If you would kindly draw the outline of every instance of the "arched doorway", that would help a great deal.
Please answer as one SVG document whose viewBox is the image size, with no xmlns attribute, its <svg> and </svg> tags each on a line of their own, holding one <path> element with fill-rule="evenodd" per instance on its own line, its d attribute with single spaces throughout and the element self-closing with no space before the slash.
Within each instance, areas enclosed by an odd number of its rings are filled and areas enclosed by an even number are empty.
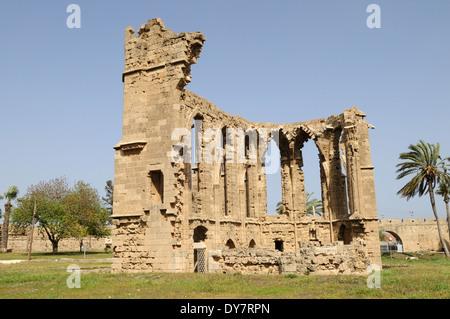
<svg viewBox="0 0 450 319">
<path fill-rule="evenodd" d="M 338 241 L 341 241 L 346 245 L 350 244 L 351 240 L 352 242 L 352 237 L 351 228 L 346 226 L 347 225 L 342 224 L 339 229 L 337 240 L 338 238 Z"/>
<path fill-rule="evenodd" d="M 385 252 L 392 252 L 403 253 L 403 246 L 401 238 L 395 233 L 391 231 L 382 231 L 380 235 L 380 248 L 382 253 Z"/>
<path fill-rule="evenodd" d="M 203 226 L 197 226 L 194 230 L 193 238 L 194 242 L 194 272 L 199 272 L 206 273 L 206 246 L 205 241 L 207 237 L 207 233 L 208 229 Z"/>
</svg>

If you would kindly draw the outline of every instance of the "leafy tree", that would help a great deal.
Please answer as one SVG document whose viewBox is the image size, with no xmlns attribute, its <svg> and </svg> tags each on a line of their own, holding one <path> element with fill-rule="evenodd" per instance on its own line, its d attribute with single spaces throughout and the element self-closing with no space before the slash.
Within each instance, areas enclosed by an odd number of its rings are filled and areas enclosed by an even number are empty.
<svg viewBox="0 0 450 319">
<path fill-rule="evenodd" d="M 5 213 L 2 231 L 2 248 L 3 252 L 7 252 L 8 233 L 10 216 L 12 205 L 11 201 L 13 201 L 17 196 L 19 192 L 19 191 L 17 187 L 18 186 L 12 185 L 4 195 L 6 197 L 7 201 L 5 205 Z"/>
<path fill-rule="evenodd" d="M 26 194 L 20 199 L 18 207 L 14 210 L 13 217 L 14 224 L 18 226 L 29 226 L 31 223 L 34 205 L 35 200 L 37 204 L 36 215 L 36 221 L 41 227 L 51 242 L 53 253 L 57 253 L 60 240 L 70 237 L 76 237 L 80 242 L 80 251 L 83 244 L 83 237 L 92 236 L 99 238 L 109 235 L 109 231 L 106 226 L 106 221 L 108 217 L 107 209 L 103 206 L 98 192 L 88 184 L 82 181 L 78 182 L 70 189 L 65 177 L 61 177 L 45 182 L 43 181 L 38 184 L 29 187 Z"/>
<path fill-rule="evenodd" d="M 42 181 L 35 185 L 28 187 L 27 192 L 23 197 L 18 200 L 19 204 L 17 208 L 13 211 L 13 223 L 17 226 L 21 226 L 26 227 L 31 225 L 34 205 L 36 200 L 36 221 L 51 242 L 53 253 L 57 253 L 60 240 L 70 236 L 68 220 L 64 205 L 64 200 L 69 190 L 68 184 L 65 176 L 47 181 Z"/>
<path fill-rule="evenodd" d="M 445 204 L 446 204 L 447 220 L 449 232 L 449 239 L 450 237 L 450 214 L 449 205 L 450 197 L 449 199 L 450 193 L 450 180 L 448 179 L 444 180 L 443 180 L 439 186 L 439 187 L 436 192 L 437 195 L 443 196 Z"/>
<path fill-rule="evenodd" d="M 417 145 L 409 145 L 409 152 L 401 153 L 398 158 L 403 161 L 396 165 L 398 174 L 397 179 L 401 179 L 411 175 L 414 176 L 396 193 L 408 200 L 417 195 L 420 197 L 428 192 L 431 204 L 434 215 L 436 219 L 439 237 L 443 246 L 446 257 L 449 258 L 449 252 L 443 237 L 436 208 L 434 194 L 434 189 L 437 184 L 449 178 L 446 169 L 446 161 L 450 161 L 450 158 L 441 159 L 439 152 L 440 147 L 439 143 L 435 144 L 425 143 L 421 139 Z"/>
<path fill-rule="evenodd" d="M 64 199 L 64 208 L 66 212 L 66 222 L 70 236 L 78 239 L 80 243 L 80 252 L 83 245 L 83 237 L 92 236 L 99 238 L 109 235 L 109 231 L 106 226 L 106 223 L 109 216 L 108 211 L 102 204 L 98 191 L 83 181 L 78 181 L 71 190 L 69 190 Z"/>
</svg>

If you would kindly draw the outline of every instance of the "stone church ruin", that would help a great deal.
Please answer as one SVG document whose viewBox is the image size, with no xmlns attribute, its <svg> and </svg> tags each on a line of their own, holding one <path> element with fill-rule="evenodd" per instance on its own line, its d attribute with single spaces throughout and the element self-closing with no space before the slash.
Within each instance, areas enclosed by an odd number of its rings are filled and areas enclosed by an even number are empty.
<svg viewBox="0 0 450 319">
<path fill-rule="evenodd" d="M 196 63 L 206 38 L 199 32 L 177 34 L 166 28 L 158 17 L 141 26 L 137 33 L 129 26 L 125 33 L 125 69 L 123 75 L 124 95 L 122 140 L 115 146 L 114 201 L 112 239 L 114 254 L 112 268 L 113 272 L 164 272 L 317 273 L 364 273 L 371 264 L 381 265 L 379 238 L 373 167 L 371 163 L 368 123 L 364 119 L 366 115 L 354 106 L 341 114 L 319 119 L 286 124 L 251 122 L 237 115 L 233 116 L 217 108 L 215 104 L 184 88 L 191 80 L 191 65 Z M 302 153 L 302 146 L 311 139 L 318 151 L 323 209 L 322 216 L 307 215 Z M 267 215 L 267 197 L 266 174 L 268 169 L 267 148 L 271 140 L 275 141 L 280 151 L 279 165 L 281 173 L 283 215 Z"/>
</svg>

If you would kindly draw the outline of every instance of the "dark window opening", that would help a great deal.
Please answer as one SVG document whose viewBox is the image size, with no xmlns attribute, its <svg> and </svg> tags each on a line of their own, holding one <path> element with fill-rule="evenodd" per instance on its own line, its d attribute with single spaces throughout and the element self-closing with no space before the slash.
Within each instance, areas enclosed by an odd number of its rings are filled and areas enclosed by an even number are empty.
<svg viewBox="0 0 450 319">
<path fill-rule="evenodd" d="M 343 241 L 345 245 L 350 244 L 352 240 L 351 230 L 344 225 L 342 224 L 339 229 L 338 237 L 338 241 Z"/>
<path fill-rule="evenodd" d="M 275 249 L 282 252 L 284 251 L 283 242 L 282 240 L 275 240 Z"/>
<path fill-rule="evenodd" d="M 244 155 L 246 160 L 248 160 L 250 155 L 250 137 L 247 135 L 245 135 L 244 142 Z"/>
<path fill-rule="evenodd" d="M 221 176 L 223 176 L 224 196 L 224 204 L 223 202 L 224 208 L 224 215 L 228 215 L 228 207 L 227 200 L 228 202 L 227 182 L 227 169 L 226 165 L 227 157 L 226 151 L 227 129 L 225 126 L 222 130 L 222 137 L 223 157 L 223 161 L 221 165 Z"/>
<path fill-rule="evenodd" d="M 226 242 L 226 245 L 225 246 L 229 249 L 234 249 L 235 247 L 235 246 L 234 242 L 230 239 Z"/>
<path fill-rule="evenodd" d="M 310 229 L 309 231 L 310 237 L 310 241 L 316 241 L 318 240 L 317 236 L 317 232 L 316 229 Z"/>
<path fill-rule="evenodd" d="M 193 238 L 195 243 L 202 242 L 204 242 L 207 236 L 206 234 L 208 230 L 207 229 L 207 228 L 203 226 L 199 226 L 194 229 L 194 233 Z"/>
<path fill-rule="evenodd" d="M 163 174 L 160 170 L 156 170 L 154 171 L 150 171 L 149 175 L 150 179 L 150 200 L 151 204 L 160 204 L 164 202 L 164 181 Z"/>
<path fill-rule="evenodd" d="M 250 210 L 250 189 L 249 187 L 248 174 L 246 170 L 244 178 L 245 190 L 245 199 L 246 217 L 251 217 Z"/>
</svg>

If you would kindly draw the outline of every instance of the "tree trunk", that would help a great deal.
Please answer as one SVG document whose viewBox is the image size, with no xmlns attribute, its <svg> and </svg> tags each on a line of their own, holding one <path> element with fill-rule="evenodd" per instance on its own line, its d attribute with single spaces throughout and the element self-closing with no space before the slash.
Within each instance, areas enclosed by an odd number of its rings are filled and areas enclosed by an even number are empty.
<svg viewBox="0 0 450 319">
<path fill-rule="evenodd" d="M 12 205 L 9 201 L 5 204 L 5 213 L 2 231 L 2 249 L 3 253 L 6 253 L 7 251 L 8 235 L 9 225 L 10 213 Z"/>
<path fill-rule="evenodd" d="M 431 203 L 434 215 L 436 219 L 438 232 L 440 240 L 444 250 L 446 257 L 448 258 L 450 257 L 448 249 L 444 239 L 442 235 L 440 224 L 436 208 L 435 202 L 434 193 L 431 180 L 428 180 L 428 187 L 430 198 Z"/>
<path fill-rule="evenodd" d="M 41 225 L 42 229 L 43 228 L 52 244 L 52 253 L 55 254 L 58 252 L 58 245 L 60 238 L 59 239 L 57 235 L 53 235 L 49 229 L 44 225 Z"/>
<path fill-rule="evenodd" d="M 57 254 L 58 250 L 58 242 L 60 241 L 56 240 L 51 240 L 52 246 L 52 252 L 53 254 Z"/>
<path fill-rule="evenodd" d="M 450 239 L 450 217 L 449 202 L 450 200 L 447 194 L 444 198 L 444 202 L 446 203 L 447 221 L 449 237 L 449 241 Z"/>
</svg>

